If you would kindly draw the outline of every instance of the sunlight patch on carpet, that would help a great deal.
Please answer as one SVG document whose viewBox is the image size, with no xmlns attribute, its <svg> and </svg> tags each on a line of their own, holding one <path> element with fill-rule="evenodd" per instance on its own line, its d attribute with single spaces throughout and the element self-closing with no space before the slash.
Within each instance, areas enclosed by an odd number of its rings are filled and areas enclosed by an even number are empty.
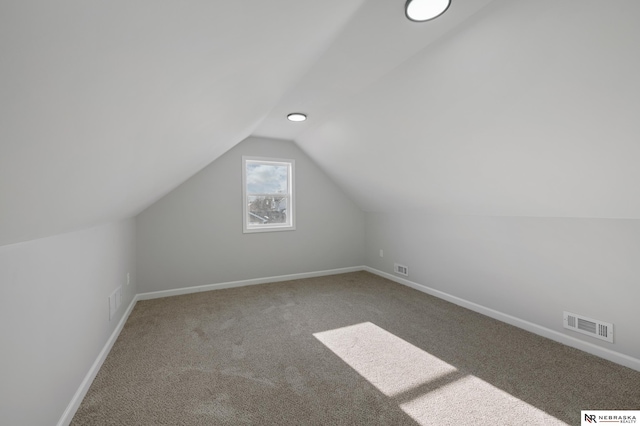
<svg viewBox="0 0 640 426">
<path fill-rule="evenodd" d="M 403 411 L 421 425 L 447 423 L 469 424 L 480 421 L 492 422 L 498 416 L 502 421 L 511 420 L 516 424 L 527 422 L 535 424 L 565 425 L 561 421 L 539 409 L 474 376 L 461 372 L 453 366 L 370 322 L 358 324 L 313 334 L 316 338 L 376 388 L 396 402 Z"/>
<path fill-rule="evenodd" d="M 315 337 L 385 395 L 391 397 L 402 394 L 422 384 L 433 381 L 457 371 L 457 369 L 436 357 L 371 323 L 369 322 L 313 334 Z"/>
</svg>

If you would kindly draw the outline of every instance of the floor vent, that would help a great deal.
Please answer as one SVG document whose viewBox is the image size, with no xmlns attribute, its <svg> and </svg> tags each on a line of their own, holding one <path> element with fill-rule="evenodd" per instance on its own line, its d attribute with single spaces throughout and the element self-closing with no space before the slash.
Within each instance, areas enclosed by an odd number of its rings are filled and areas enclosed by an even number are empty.
<svg viewBox="0 0 640 426">
<path fill-rule="evenodd" d="M 406 266 L 395 263 L 394 266 L 394 272 L 406 276 L 408 276 L 408 267 Z"/>
<path fill-rule="evenodd" d="M 563 324 L 565 328 L 603 340 L 613 343 L 613 324 L 589 318 L 564 311 L 563 316 Z"/>
</svg>

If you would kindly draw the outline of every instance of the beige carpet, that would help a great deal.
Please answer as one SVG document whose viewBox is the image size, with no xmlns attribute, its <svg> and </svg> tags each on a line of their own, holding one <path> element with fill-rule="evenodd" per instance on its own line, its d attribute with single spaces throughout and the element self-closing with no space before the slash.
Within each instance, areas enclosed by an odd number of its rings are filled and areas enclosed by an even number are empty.
<svg viewBox="0 0 640 426">
<path fill-rule="evenodd" d="M 365 272 L 214 291 L 138 302 L 74 418 L 72 425 L 355 425 L 580 424 L 580 409 L 640 409 L 640 373 L 551 341 Z"/>
</svg>

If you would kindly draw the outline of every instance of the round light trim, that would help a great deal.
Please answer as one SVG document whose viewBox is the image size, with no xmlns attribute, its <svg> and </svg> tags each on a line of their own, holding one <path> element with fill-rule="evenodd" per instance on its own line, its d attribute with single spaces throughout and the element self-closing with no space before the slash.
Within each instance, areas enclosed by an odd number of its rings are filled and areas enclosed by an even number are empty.
<svg viewBox="0 0 640 426">
<path fill-rule="evenodd" d="M 307 118 L 308 117 L 304 114 L 302 113 L 291 113 L 287 115 L 288 120 L 295 122 L 301 122 L 306 120 Z"/>
<path fill-rule="evenodd" d="M 405 10 L 407 18 L 413 21 L 422 22 L 434 19 L 443 14 L 450 6 L 451 0 L 408 0 L 405 6 Z"/>
</svg>

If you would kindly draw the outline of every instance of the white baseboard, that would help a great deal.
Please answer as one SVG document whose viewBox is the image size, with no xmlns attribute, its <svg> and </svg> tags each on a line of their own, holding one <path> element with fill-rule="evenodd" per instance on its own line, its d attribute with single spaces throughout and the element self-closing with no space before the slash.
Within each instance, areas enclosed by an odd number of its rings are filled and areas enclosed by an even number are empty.
<svg viewBox="0 0 640 426">
<path fill-rule="evenodd" d="M 580 350 L 621 365 L 640 371 L 640 359 L 635 358 L 558 332 L 530 322 L 486 307 L 412 281 L 366 266 L 365 265 L 364 270 L 439 298 L 482 314 L 541 336 Z"/>
<path fill-rule="evenodd" d="M 275 282 L 340 274 L 344 273 L 360 271 L 364 270 L 364 266 L 356 266 L 336 269 L 263 278 L 222 283 L 192 287 L 169 290 L 137 294 L 132 300 L 125 313 L 91 367 L 57 424 L 57 426 L 68 426 L 80 405 L 107 356 L 125 324 L 137 301 L 173 296 L 219 289 L 229 288 Z"/>
<path fill-rule="evenodd" d="M 237 281 L 197 286 L 168 290 L 144 293 L 138 294 L 138 300 L 147 300 L 172 296 L 188 294 L 213 290 L 238 287 L 277 282 L 316 277 L 346 273 L 360 271 L 364 270 L 364 266 L 349 267 L 305 273 L 301 273 L 252 279 Z"/>
<path fill-rule="evenodd" d="M 91 367 L 57 424 L 57 426 L 68 426 L 71 422 L 76 412 L 89 389 L 92 383 L 124 326 L 138 299 L 135 295 L 130 304 L 119 322 Z"/>
<path fill-rule="evenodd" d="M 103 363 L 125 324 L 137 301 L 222 289 L 316 277 L 361 271 L 366 271 L 458 305 L 493 318 L 558 342 L 622 365 L 640 371 L 640 360 L 557 332 L 530 322 L 500 312 L 432 288 L 393 275 L 367 266 L 351 267 L 319 271 L 229 282 L 138 294 L 134 297 L 120 321 L 96 359 L 58 422 L 56 426 L 68 426 L 89 389 Z"/>
</svg>

